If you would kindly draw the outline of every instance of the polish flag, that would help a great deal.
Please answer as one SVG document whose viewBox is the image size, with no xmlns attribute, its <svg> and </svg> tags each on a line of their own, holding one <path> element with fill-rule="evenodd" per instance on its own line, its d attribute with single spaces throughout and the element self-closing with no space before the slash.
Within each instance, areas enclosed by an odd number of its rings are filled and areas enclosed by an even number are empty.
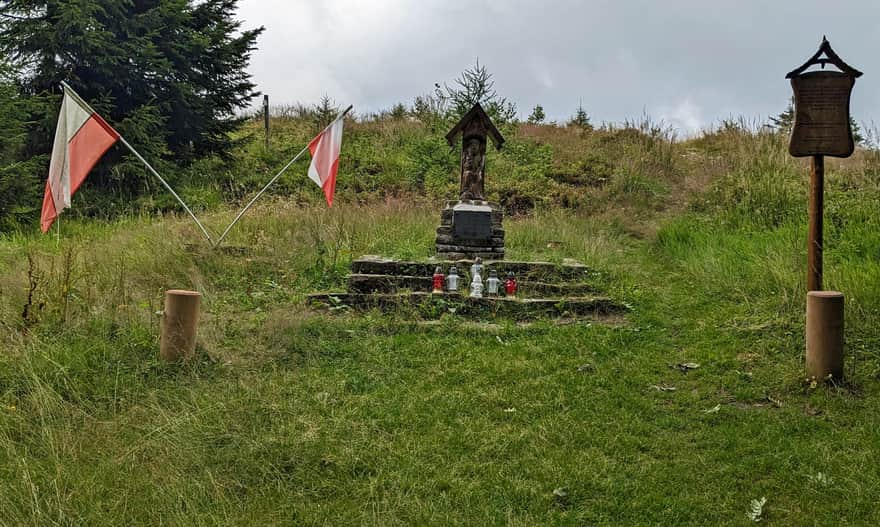
<svg viewBox="0 0 880 527">
<path fill-rule="evenodd" d="M 311 141 L 308 146 L 312 159 L 307 176 L 323 189 L 328 205 L 332 207 L 335 190 L 338 166 L 343 130 L 344 119 L 339 118 Z"/>
<path fill-rule="evenodd" d="M 96 113 L 65 87 L 63 100 L 56 131 L 50 164 L 49 175 L 45 190 L 41 216 L 41 230 L 46 233 L 62 210 L 71 206 L 71 197 L 77 190 L 93 167 L 104 154 L 119 138 L 119 134 Z"/>
</svg>

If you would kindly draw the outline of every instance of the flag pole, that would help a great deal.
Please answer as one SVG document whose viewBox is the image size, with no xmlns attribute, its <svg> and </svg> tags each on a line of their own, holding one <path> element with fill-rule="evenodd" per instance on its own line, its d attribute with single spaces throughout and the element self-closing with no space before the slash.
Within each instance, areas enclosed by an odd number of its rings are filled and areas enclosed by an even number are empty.
<svg viewBox="0 0 880 527">
<path fill-rule="evenodd" d="M 198 226 L 205 236 L 210 244 L 214 242 L 206 229 L 182 199 L 162 177 L 158 173 L 125 139 L 120 134 L 120 142 L 130 150 L 147 168 L 165 187 L 177 200 L 182 205 L 185 210 Z"/>
<path fill-rule="evenodd" d="M 119 134 L 119 141 L 132 152 L 178 201 L 182 205 L 185 210 L 198 226 L 210 243 L 214 242 L 206 229 L 178 194 L 172 188 L 145 159 L 126 141 L 124 137 Z M 98 113 L 85 101 L 65 82 L 61 81 L 62 86 L 81 104 L 91 112 Z"/>
<path fill-rule="evenodd" d="M 280 176 L 284 173 L 308 150 L 308 144 L 273 177 L 250 201 L 238 214 L 229 226 L 225 230 L 214 245 L 216 249 L 236 224 L 270 186 L 274 184 Z M 345 117 L 352 109 L 354 105 L 350 105 L 327 125 L 318 135 L 322 134 L 336 122 L 340 119 Z"/>
</svg>

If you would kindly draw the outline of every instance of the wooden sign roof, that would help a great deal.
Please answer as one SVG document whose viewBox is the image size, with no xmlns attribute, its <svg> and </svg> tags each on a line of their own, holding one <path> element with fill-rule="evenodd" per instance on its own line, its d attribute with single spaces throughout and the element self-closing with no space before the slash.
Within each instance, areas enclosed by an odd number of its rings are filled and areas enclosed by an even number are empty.
<svg viewBox="0 0 880 527">
<path fill-rule="evenodd" d="M 458 134 L 467 132 L 476 127 L 484 135 L 489 135 L 492 139 L 497 149 L 500 149 L 505 140 L 493 123 L 480 104 L 478 103 L 473 106 L 449 132 L 446 136 L 447 141 L 450 146 L 454 146 L 454 142 Z"/>
<path fill-rule="evenodd" d="M 828 40 L 823 35 L 823 40 L 818 51 L 803 65 L 787 74 L 785 78 L 790 79 L 800 75 L 810 67 L 816 65 L 820 65 L 824 69 L 825 65 L 830 63 L 835 66 L 842 72 L 856 78 L 861 76 L 863 73 L 845 63 L 832 49 Z M 824 53 L 826 58 L 820 58 Z"/>
</svg>

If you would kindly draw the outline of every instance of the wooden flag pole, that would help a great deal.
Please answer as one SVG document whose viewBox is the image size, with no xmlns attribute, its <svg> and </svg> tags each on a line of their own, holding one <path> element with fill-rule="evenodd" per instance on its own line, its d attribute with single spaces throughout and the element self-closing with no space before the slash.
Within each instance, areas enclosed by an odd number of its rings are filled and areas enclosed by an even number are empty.
<svg viewBox="0 0 880 527">
<path fill-rule="evenodd" d="M 814 155 L 811 159 L 811 166 L 809 210 L 808 255 L 808 264 L 807 287 L 808 291 L 821 291 L 823 279 L 823 213 L 824 191 L 824 155 Z"/>
<path fill-rule="evenodd" d="M 269 150 L 270 146 L 270 126 L 269 103 L 269 95 L 264 95 L 263 107 L 264 113 L 265 142 L 265 146 L 267 151 Z"/>
</svg>

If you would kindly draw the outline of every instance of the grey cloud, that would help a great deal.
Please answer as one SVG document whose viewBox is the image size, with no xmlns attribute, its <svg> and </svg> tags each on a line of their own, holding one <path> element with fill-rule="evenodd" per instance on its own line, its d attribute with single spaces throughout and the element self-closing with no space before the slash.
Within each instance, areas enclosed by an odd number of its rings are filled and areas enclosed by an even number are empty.
<svg viewBox="0 0 880 527">
<path fill-rule="evenodd" d="M 277 103 L 317 101 L 325 92 L 342 104 L 353 103 L 359 112 L 374 111 L 430 91 L 435 82 L 450 82 L 478 57 L 495 76 L 498 92 L 516 102 L 523 116 L 536 104 L 542 105 L 550 119 L 564 120 L 573 113 L 580 99 L 595 121 L 620 121 L 641 116 L 644 112 L 682 127 L 711 124 L 733 115 L 759 120 L 782 110 L 791 92 L 784 75 L 815 52 L 824 33 L 843 59 L 865 72 L 853 92 L 853 115 L 861 121 L 872 121 L 880 109 L 880 68 L 874 68 L 874 51 L 880 43 L 880 4 L 869 1 L 831 3 L 817 0 L 712 2 L 705 0 L 615 1 L 389 0 L 385 1 L 327 0 L 321 1 L 241 0 L 239 14 L 247 26 L 267 26 L 250 68 L 258 85 Z"/>
</svg>

